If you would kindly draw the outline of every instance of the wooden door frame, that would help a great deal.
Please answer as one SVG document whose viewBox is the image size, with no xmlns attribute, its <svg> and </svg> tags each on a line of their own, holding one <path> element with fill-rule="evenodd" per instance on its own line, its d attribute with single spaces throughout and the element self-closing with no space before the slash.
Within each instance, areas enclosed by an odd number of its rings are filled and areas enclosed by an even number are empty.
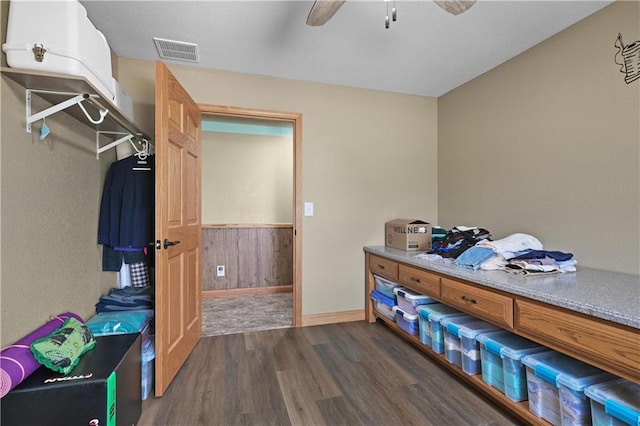
<svg viewBox="0 0 640 426">
<path fill-rule="evenodd" d="M 301 151 L 302 135 L 302 114 L 282 112 L 205 104 L 198 104 L 202 115 L 216 115 L 243 118 L 250 118 L 292 122 L 294 130 L 293 135 L 294 162 L 293 185 L 293 298 L 293 327 L 302 327 L 302 192 L 301 185 L 302 155 Z"/>
</svg>

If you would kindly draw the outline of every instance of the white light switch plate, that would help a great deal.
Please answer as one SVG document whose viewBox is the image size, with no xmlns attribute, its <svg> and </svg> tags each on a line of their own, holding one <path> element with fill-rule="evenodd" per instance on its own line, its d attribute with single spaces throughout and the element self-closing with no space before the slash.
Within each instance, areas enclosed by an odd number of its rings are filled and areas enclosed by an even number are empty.
<svg viewBox="0 0 640 426">
<path fill-rule="evenodd" d="M 314 214 L 314 206 L 313 202 L 305 202 L 304 205 L 304 216 L 313 216 Z"/>
</svg>

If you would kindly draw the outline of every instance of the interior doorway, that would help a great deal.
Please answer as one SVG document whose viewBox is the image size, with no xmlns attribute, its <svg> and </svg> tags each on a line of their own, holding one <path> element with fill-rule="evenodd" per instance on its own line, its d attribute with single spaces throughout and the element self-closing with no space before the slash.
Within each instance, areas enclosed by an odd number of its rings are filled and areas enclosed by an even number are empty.
<svg viewBox="0 0 640 426">
<path fill-rule="evenodd" d="M 301 224 L 301 114 L 227 107 L 201 104 L 203 130 L 212 123 L 222 126 L 220 132 L 226 135 L 228 145 L 246 145 L 249 155 L 243 158 L 235 146 L 235 156 L 228 148 L 221 148 L 223 156 L 218 164 L 220 171 L 243 195 L 225 196 L 219 188 L 204 195 L 207 173 L 203 170 L 203 295 L 205 301 L 210 298 L 248 296 L 278 304 L 283 299 L 278 296 L 288 292 L 291 296 L 288 303 L 293 327 L 301 326 L 301 250 L 302 235 Z M 288 131 L 291 137 L 284 141 L 288 152 L 284 153 L 277 148 L 281 135 L 269 133 L 269 137 L 261 139 L 248 135 L 256 128 L 269 132 L 281 130 Z M 209 221 L 205 212 L 207 205 L 222 205 L 227 199 L 230 203 L 224 206 L 232 216 L 212 216 Z M 258 247 L 261 253 L 272 252 L 274 257 L 249 265 L 242 258 L 261 255 L 251 253 L 252 247 Z M 268 167 L 274 156 L 289 162 L 288 171 L 284 172 Z M 267 174 L 253 184 L 239 181 L 252 172 Z M 252 207 L 247 206 L 264 207 L 268 213 L 266 218 L 249 214 Z M 288 211 L 282 212 L 282 191 L 288 200 Z M 215 231 L 215 242 L 207 243 L 206 236 Z M 218 259 L 206 268 L 208 254 Z M 228 288 L 219 284 L 222 278 L 229 277 Z M 231 214 L 234 208 L 243 213 L 235 217 Z M 209 282 L 218 281 L 216 286 L 206 285 L 207 277 Z M 248 157 L 259 157 L 265 161 L 257 161 Z M 229 135 L 234 131 L 244 135 Z M 206 141 L 203 136 L 203 152 Z M 212 179 L 221 177 L 211 174 Z M 251 198 L 252 191 L 257 193 Z M 231 282 L 233 277 L 238 283 Z M 272 152 L 268 156 L 266 149 Z"/>
</svg>

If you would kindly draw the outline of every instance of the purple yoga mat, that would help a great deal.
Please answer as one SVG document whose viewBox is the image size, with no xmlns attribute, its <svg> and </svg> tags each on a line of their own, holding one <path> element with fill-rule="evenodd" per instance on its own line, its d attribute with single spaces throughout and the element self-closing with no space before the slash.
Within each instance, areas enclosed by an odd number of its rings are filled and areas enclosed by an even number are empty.
<svg viewBox="0 0 640 426">
<path fill-rule="evenodd" d="M 30 350 L 31 343 L 43 337 L 45 337 L 57 329 L 69 318 L 73 317 L 83 322 L 81 317 L 76 314 L 70 312 L 66 312 L 57 316 L 42 326 L 12 345 L 1 350 L 0 357 L 0 398 L 3 397 L 37 369 L 41 366 L 35 359 Z"/>
</svg>

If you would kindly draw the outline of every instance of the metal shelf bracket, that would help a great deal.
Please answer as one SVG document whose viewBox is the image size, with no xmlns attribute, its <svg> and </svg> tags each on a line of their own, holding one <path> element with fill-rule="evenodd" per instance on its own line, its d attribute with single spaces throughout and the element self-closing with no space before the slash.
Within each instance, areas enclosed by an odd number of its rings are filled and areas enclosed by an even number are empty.
<svg viewBox="0 0 640 426">
<path fill-rule="evenodd" d="M 79 105 L 90 122 L 94 124 L 99 124 L 103 122 L 105 117 L 108 113 L 108 110 L 104 109 L 100 109 L 99 112 L 100 118 L 94 119 L 90 116 L 82 104 L 82 102 L 95 95 L 61 92 L 44 90 L 26 89 L 26 129 L 27 133 L 32 133 L 31 124 L 39 120 L 44 119 L 49 116 L 63 110 L 75 105 Z M 31 103 L 32 93 L 38 94 L 39 93 L 50 94 L 64 96 L 72 96 L 68 99 L 32 115 L 32 108 Z"/>
</svg>

